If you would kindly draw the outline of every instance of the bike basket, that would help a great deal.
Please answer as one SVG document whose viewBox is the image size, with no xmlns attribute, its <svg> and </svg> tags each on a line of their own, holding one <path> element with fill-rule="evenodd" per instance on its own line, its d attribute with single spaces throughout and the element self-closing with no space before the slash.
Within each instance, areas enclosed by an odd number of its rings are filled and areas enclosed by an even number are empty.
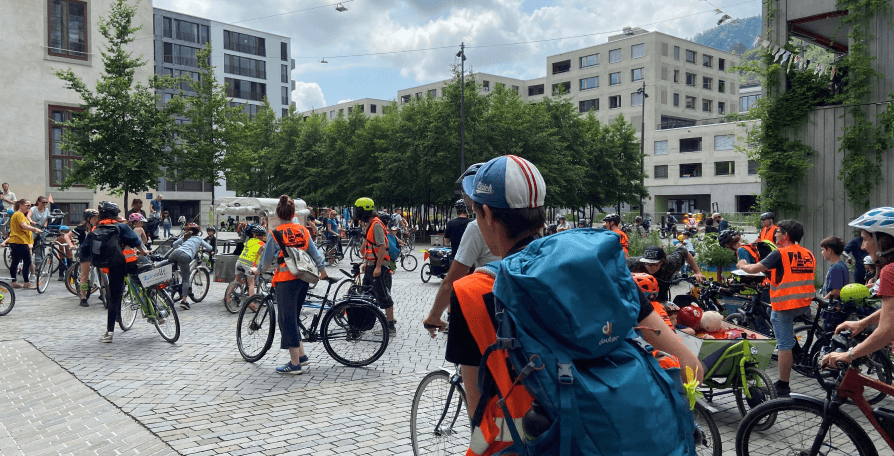
<svg viewBox="0 0 894 456">
<path fill-rule="evenodd" d="M 173 276 L 173 264 L 168 264 L 159 268 L 155 268 L 147 272 L 141 272 L 137 274 L 140 283 L 143 287 L 147 287 L 161 283 L 170 280 Z"/>
</svg>

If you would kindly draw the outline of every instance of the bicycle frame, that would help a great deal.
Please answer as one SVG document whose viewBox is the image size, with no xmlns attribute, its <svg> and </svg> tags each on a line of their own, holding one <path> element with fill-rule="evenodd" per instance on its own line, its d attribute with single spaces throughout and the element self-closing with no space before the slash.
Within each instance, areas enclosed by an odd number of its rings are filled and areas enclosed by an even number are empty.
<svg viewBox="0 0 894 456">
<path fill-rule="evenodd" d="M 447 428 L 442 431 L 441 426 L 446 418 L 451 405 L 453 396 L 457 388 L 462 382 L 462 376 L 458 365 L 455 365 L 455 370 L 454 374 L 450 376 L 450 388 L 440 417 L 434 429 L 434 435 L 439 437 L 442 436 L 451 435 L 453 431 L 452 431 L 461 413 L 461 407 L 457 407 L 454 415 Z M 466 413 L 472 413 L 468 409 Z"/>
<path fill-rule="evenodd" d="M 751 343 L 746 339 L 728 348 L 724 353 L 705 374 L 703 385 L 709 388 L 732 388 L 736 380 L 740 381 L 746 397 L 751 398 L 750 388 L 748 388 L 746 372 L 746 368 L 757 363 L 753 358 L 752 351 L 753 347 Z M 713 380 L 713 375 L 718 368 L 727 360 L 734 360 L 738 357 L 738 361 L 734 361 L 738 366 L 738 376 L 733 374 L 728 375 L 721 384 Z"/>
<path fill-rule="evenodd" d="M 140 308 L 144 318 L 157 318 L 158 316 L 155 312 L 154 307 L 148 304 L 148 300 L 145 294 L 146 289 L 132 280 L 129 274 L 124 277 L 128 292 L 134 301 L 140 303 Z"/>
<path fill-rule="evenodd" d="M 890 448 L 894 450 L 894 439 L 881 425 L 876 418 L 869 403 L 863 396 L 863 392 L 866 387 L 880 391 L 890 396 L 894 396 L 894 386 L 872 379 L 864 375 L 855 367 L 849 367 L 845 373 L 835 393 L 835 397 L 831 399 L 831 405 L 827 399 L 827 404 L 830 409 L 839 409 L 846 399 L 851 400 L 867 418 L 876 430 L 883 438 Z M 810 454 L 818 454 L 831 423 L 831 414 L 827 414 L 823 421 L 820 431 L 813 443 Z"/>
</svg>

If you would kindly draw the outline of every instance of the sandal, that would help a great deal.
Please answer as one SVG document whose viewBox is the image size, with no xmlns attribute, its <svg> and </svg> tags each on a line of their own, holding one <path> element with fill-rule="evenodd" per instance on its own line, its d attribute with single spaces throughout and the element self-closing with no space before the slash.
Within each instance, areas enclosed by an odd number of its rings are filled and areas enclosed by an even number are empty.
<svg viewBox="0 0 894 456">
<path fill-rule="evenodd" d="M 22 285 L 17 282 L 11 282 L 11 287 L 14 288 L 22 288 Z"/>
<path fill-rule="evenodd" d="M 38 288 L 30 282 L 26 282 L 22 287 L 23 289 L 30 290 L 35 290 Z"/>
<path fill-rule="evenodd" d="M 257 313 L 258 311 L 257 306 L 253 302 L 248 304 L 249 309 L 253 312 Z"/>
</svg>

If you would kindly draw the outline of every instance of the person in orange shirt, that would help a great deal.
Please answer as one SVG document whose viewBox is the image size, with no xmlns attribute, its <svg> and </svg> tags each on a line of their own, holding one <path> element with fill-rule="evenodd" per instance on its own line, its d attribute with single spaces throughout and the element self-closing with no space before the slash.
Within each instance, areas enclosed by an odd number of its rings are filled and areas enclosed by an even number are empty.
<svg viewBox="0 0 894 456">
<path fill-rule="evenodd" d="M 607 214 L 603 219 L 603 227 L 608 230 L 612 231 L 619 235 L 621 244 L 625 254 L 625 257 L 629 255 L 628 248 L 629 240 L 627 234 L 620 229 L 621 218 L 619 214 Z"/>
<path fill-rule="evenodd" d="M 777 226 L 775 223 L 775 215 L 771 212 L 765 212 L 760 215 L 761 229 L 758 239 L 760 241 L 764 241 L 775 242 L 775 234 L 777 230 Z"/>
</svg>

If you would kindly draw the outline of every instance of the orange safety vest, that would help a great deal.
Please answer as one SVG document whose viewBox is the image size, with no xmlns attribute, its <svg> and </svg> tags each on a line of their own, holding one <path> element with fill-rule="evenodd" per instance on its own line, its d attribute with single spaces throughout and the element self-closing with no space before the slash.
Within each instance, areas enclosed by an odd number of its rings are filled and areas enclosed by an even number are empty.
<svg viewBox="0 0 894 456">
<path fill-rule="evenodd" d="M 378 217 L 373 217 L 367 230 L 366 235 L 366 241 L 364 247 L 364 255 L 366 262 L 374 264 L 377 260 L 379 251 L 384 245 L 385 253 L 384 264 L 391 261 L 388 251 L 389 244 L 387 237 L 387 230 L 385 226 Z M 374 227 L 376 224 L 380 225 L 385 235 L 385 244 L 381 246 L 376 245 L 374 234 Z"/>
<path fill-rule="evenodd" d="M 136 250 L 128 246 L 124 246 L 122 243 L 122 249 L 126 264 L 136 262 L 138 258 L 138 255 Z M 99 221 L 97 226 L 102 225 L 106 225 L 116 224 L 120 223 L 117 220 L 109 219 Z M 91 232 L 96 228 L 97 227 L 92 227 Z M 103 268 L 105 273 L 109 272 L 104 270 L 108 268 Z"/>
<path fill-rule="evenodd" d="M 454 282 L 454 289 L 464 317 L 481 353 L 497 341 L 496 330 L 492 323 L 484 301 L 484 296 L 491 293 L 495 279 L 487 273 L 474 273 Z M 490 456 L 512 445 L 512 437 L 502 409 L 497 403 L 496 394 L 493 398 L 480 398 L 487 401 L 481 422 L 473 431 L 469 450 L 465 456 Z M 508 354 L 504 351 L 494 351 L 487 360 L 487 366 L 511 416 L 507 418 L 514 422 L 517 430 L 522 433 L 522 417 L 531 407 L 533 398 L 523 386 L 512 387 L 513 379 L 508 370 Z"/>
<path fill-rule="evenodd" d="M 629 239 L 627 235 L 623 231 L 619 229 L 614 229 L 616 230 L 611 230 L 616 233 L 620 236 L 620 242 L 623 249 L 625 253 L 625 257 L 629 256 L 628 255 L 628 251 Z"/>
<path fill-rule="evenodd" d="M 775 239 L 774 236 L 777 229 L 777 226 L 774 224 L 767 227 L 762 228 L 759 236 L 758 241 L 767 241 L 775 243 Z"/>
<path fill-rule="evenodd" d="M 309 232 L 305 226 L 300 224 L 290 222 L 279 225 L 275 230 L 282 233 L 283 243 L 286 247 L 293 247 L 306 251 L 309 245 L 311 237 Z M 281 249 L 278 256 L 278 264 L 271 281 L 274 285 L 279 282 L 294 280 L 299 279 L 290 272 L 285 264 L 284 255 Z"/>
<path fill-rule="evenodd" d="M 655 311 L 664 321 L 672 331 L 676 330 L 663 306 L 660 302 L 656 301 L 651 301 L 652 306 Z"/>
<path fill-rule="evenodd" d="M 780 274 L 776 269 L 771 270 L 770 287 L 770 297 L 772 309 L 778 311 L 796 309 L 809 306 L 811 301 L 815 297 L 814 274 L 816 262 L 813 253 L 797 244 L 778 249 L 781 255 L 784 274 Z"/>
<path fill-rule="evenodd" d="M 756 246 L 751 244 L 743 244 L 742 243 L 741 248 L 743 248 L 750 254 L 754 261 L 754 263 L 758 263 L 760 261 L 759 254 L 758 250 Z"/>
</svg>

